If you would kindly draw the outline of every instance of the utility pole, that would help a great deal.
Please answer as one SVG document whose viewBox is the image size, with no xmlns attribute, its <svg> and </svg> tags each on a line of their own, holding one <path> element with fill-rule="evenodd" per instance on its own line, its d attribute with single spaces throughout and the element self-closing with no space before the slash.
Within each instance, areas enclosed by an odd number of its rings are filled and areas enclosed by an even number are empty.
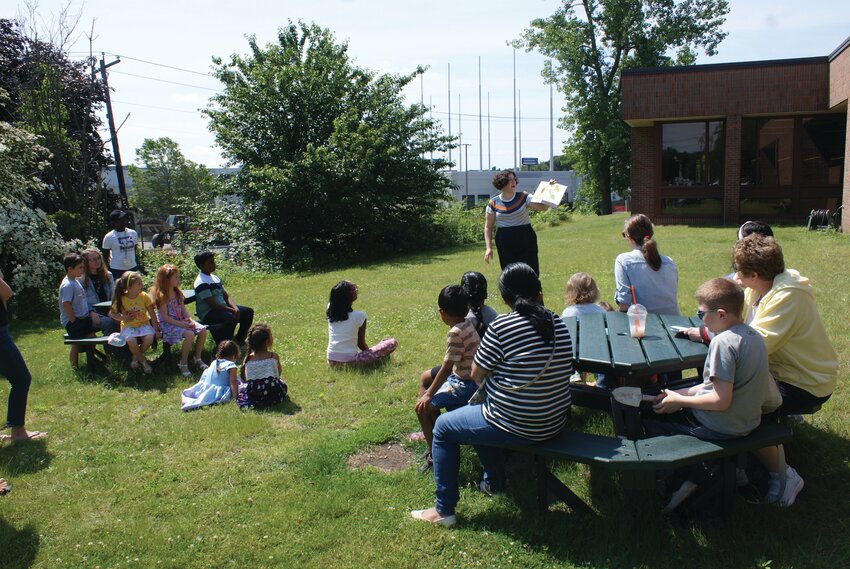
<svg viewBox="0 0 850 569">
<path fill-rule="evenodd" d="M 110 134 L 119 189 L 121 203 L 123 211 L 129 211 L 129 204 L 123 172 L 117 134 L 111 102 L 106 69 L 120 62 L 120 58 L 114 61 L 109 64 L 105 64 L 105 53 L 102 52 L 102 57 L 100 61 L 100 71 L 103 84 L 108 123 Z M 135 221 L 131 215 L 129 226 L 135 228 Z"/>
<path fill-rule="evenodd" d="M 448 82 L 448 136 L 450 140 L 452 135 L 451 122 L 451 76 L 450 63 L 448 63 L 448 76 L 447 74 Z M 451 144 L 448 150 L 448 157 L 449 167 L 451 170 L 452 164 L 452 157 Z"/>
<path fill-rule="evenodd" d="M 483 130 L 482 107 L 482 97 L 481 74 L 481 58 L 479 55 L 478 66 L 478 91 L 479 113 L 479 170 L 483 170 Z"/>
<path fill-rule="evenodd" d="M 468 147 L 472 145 L 469 143 L 460 144 L 464 149 L 465 158 L 464 159 L 466 168 L 465 169 L 465 197 L 466 201 L 465 204 L 465 208 L 470 208 L 469 199 L 468 174 L 469 170 L 468 163 Z"/>
</svg>

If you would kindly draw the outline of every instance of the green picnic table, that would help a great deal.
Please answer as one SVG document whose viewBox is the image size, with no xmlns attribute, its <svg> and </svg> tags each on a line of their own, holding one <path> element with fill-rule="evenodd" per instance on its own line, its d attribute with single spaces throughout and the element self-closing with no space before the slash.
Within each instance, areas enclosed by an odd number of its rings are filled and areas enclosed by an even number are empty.
<svg viewBox="0 0 850 569">
<path fill-rule="evenodd" d="M 698 318 L 676 315 L 648 314 L 645 329 L 645 335 L 642 339 L 631 338 L 629 331 L 628 316 L 621 312 L 604 312 L 606 313 L 582 315 L 580 323 L 574 316 L 564 320 L 573 340 L 575 369 L 582 372 L 603 373 L 610 376 L 622 377 L 627 385 L 644 385 L 650 376 L 695 368 L 702 369 L 707 352 L 707 346 L 677 336 L 670 326 L 696 327 L 702 323 Z M 610 391 L 605 389 L 574 382 L 572 389 L 573 404 L 606 410 L 610 410 Z"/>
</svg>

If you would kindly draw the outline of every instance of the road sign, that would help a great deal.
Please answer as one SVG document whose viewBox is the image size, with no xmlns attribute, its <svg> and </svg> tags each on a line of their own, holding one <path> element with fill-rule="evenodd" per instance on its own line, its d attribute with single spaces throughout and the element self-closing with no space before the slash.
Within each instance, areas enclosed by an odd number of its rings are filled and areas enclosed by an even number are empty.
<svg viewBox="0 0 850 569">
<path fill-rule="evenodd" d="M 524 157 L 522 158 L 521 159 L 521 164 L 524 166 L 538 165 L 538 158 L 534 157 Z"/>
</svg>

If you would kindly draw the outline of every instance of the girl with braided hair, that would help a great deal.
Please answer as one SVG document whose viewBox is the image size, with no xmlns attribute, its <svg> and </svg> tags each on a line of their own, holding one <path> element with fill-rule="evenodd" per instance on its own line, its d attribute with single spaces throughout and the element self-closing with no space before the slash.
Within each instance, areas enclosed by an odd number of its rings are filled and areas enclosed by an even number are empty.
<svg viewBox="0 0 850 569">
<path fill-rule="evenodd" d="M 455 508 L 459 499 L 458 480 L 461 444 L 473 445 L 484 467 L 484 478 L 478 487 L 486 494 L 504 491 L 506 483 L 502 451 L 487 444 L 525 446 L 557 436 L 565 425 L 571 401 L 569 380 L 573 370 L 573 349 L 569 332 L 561 319 L 541 304 L 542 294 L 540 281 L 535 271 L 525 263 L 514 263 L 504 268 L 499 281 L 500 294 L 512 311 L 495 319 L 482 340 L 472 366 L 472 379 L 479 385 L 486 379 L 486 399 L 482 405 L 468 405 L 439 416 L 434 427 L 432 453 L 436 492 L 435 506 L 428 509 L 411 511 L 412 518 L 439 525 L 450 526 L 456 523 Z"/>
<path fill-rule="evenodd" d="M 497 311 L 490 306 L 486 305 L 485 302 L 488 297 L 487 281 L 482 273 L 471 271 L 463 274 L 461 281 L 461 287 L 468 300 L 470 310 L 466 318 L 472 321 L 480 337 L 483 337 L 489 325 L 499 315 Z"/>
</svg>

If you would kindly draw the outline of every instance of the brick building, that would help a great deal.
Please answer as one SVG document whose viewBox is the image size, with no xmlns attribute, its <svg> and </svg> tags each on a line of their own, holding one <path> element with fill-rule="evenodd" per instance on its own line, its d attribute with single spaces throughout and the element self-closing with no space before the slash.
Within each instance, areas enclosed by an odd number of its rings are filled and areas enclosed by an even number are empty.
<svg viewBox="0 0 850 569">
<path fill-rule="evenodd" d="M 843 203 L 850 203 L 850 174 L 845 171 L 845 160 L 850 158 L 850 142 L 847 138 L 848 102 L 850 95 L 850 37 L 829 56 L 811 58 L 632 70 L 623 72 L 621 81 L 622 117 L 632 127 L 631 210 L 645 213 L 658 223 L 736 224 L 749 218 L 801 224 L 813 208 L 834 210 Z M 843 230 L 850 234 L 850 210 L 842 218 Z"/>
</svg>

